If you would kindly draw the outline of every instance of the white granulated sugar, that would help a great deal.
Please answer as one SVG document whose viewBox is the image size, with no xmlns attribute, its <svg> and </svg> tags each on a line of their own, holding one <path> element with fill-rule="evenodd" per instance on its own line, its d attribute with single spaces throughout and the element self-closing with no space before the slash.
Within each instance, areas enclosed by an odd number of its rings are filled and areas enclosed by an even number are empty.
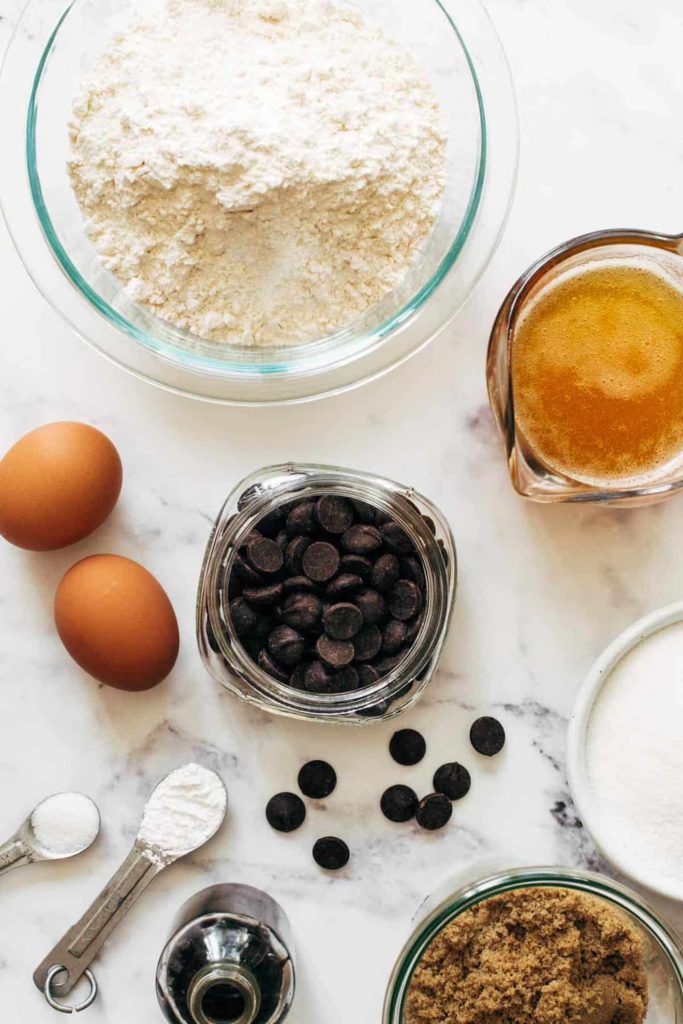
<svg viewBox="0 0 683 1024">
<path fill-rule="evenodd" d="M 97 807 L 88 797 L 78 793 L 61 793 L 48 798 L 38 805 L 31 817 L 31 826 L 38 846 L 48 854 L 58 857 L 63 857 L 79 853 L 91 845 L 97 837 L 100 827 L 100 819 Z"/>
<path fill-rule="evenodd" d="M 409 54 L 365 21 L 354 8 L 323 0 L 168 0 L 160 12 L 132 24 L 112 40 L 82 88 L 71 120 L 71 179 L 91 239 L 104 266 L 121 279 L 132 299 L 151 308 L 161 317 L 209 341 L 267 346 L 299 343 L 327 334 L 367 311 L 402 281 L 435 224 L 443 196 L 446 166 L 446 134 L 435 91 Z"/>
<path fill-rule="evenodd" d="M 227 795 L 224 785 L 216 773 L 196 763 L 190 763 L 175 770 L 159 783 L 146 806 L 138 836 L 140 840 L 164 854 L 179 856 L 198 848 L 213 835 L 223 820 L 227 804 Z"/>
<path fill-rule="evenodd" d="M 643 640 L 621 660 L 603 686 L 589 721 L 586 750 L 589 780 L 597 801 L 601 824 L 611 838 L 611 844 L 640 877 L 662 876 L 683 883 L 683 800 L 681 796 L 683 767 L 683 624 L 675 624 L 662 629 Z"/>
</svg>

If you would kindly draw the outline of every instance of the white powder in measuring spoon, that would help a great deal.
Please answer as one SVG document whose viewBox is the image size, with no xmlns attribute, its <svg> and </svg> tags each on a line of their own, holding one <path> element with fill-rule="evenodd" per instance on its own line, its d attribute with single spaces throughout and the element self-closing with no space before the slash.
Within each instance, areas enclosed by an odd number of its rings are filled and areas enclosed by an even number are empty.
<svg viewBox="0 0 683 1024">
<path fill-rule="evenodd" d="M 179 856 L 192 851 L 205 843 L 217 830 L 224 818 L 227 805 L 227 793 L 220 777 L 214 772 L 197 763 L 189 763 L 172 772 L 156 786 L 146 806 L 138 835 L 139 840 L 165 854 Z"/>
<path fill-rule="evenodd" d="M 643 880 L 657 876 L 675 881 L 680 889 L 683 879 L 683 622 L 665 627 L 645 638 L 618 663 L 600 691 L 588 725 L 586 751 L 589 780 L 598 803 L 597 813 L 612 847 L 632 873 Z"/>
<path fill-rule="evenodd" d="M 445 190 L 447 134 L 435 90 L 412 56 L 350 6 L 330 0 L 164 0 L 160 10 L 140 18 L 112 39 L 81 89 L 71 119 L 71 182 L 101 263 L 124 283 L 129 296 L 172 323 L 210 341 L 263 346 L 296 344 L 330 333 L 365 313 L 402 282 L 435 224 Z"/>
<path fill-rule="evenodd" d="M 61 793 L 48 798 L 38 805 L 31 816 L 30 822 L 37 846 L 49 855 L 57 858 L 72 856 L 85 850 L 94 842 L 100 830 L 100 816 L 96 805 L 87 797 L 78 793 Z"/>
</svg>

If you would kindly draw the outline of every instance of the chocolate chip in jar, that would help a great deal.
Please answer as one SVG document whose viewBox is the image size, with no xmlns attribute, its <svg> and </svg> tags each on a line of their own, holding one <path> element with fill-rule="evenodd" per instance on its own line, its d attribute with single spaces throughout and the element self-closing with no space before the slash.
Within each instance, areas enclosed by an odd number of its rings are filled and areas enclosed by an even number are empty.
<svg viewBox="0 0 683 1024">
<path fill-rule="evenodd" d="M 267 522 L 258 521 L 240 543 L 228 582 L 229 611 L 235 633 L 249 655 L 273 678 L 303 692 L 323 694 L 348 693 L 374 685 L 400 665 L 419 634 L 426 592 L 422 561 L 408 533 L 388 513 L 342 495 L 323 494 L 318 497 L 291 501 L 267 513 Z"/>
</svg>

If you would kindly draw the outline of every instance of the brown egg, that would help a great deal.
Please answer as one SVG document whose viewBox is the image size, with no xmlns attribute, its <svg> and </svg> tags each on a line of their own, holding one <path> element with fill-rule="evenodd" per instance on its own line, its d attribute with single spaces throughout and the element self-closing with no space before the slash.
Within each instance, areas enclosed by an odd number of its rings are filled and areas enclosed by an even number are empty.
<svg viewBox="0 0 683 1024">
<path fill-rule="evenodd" d="M 120 457 L 112 442 L 100 431 L 86 424 L 75 422 L 58 422 L 42 426 L 25 435 L 8 451 L 0 462 L 0 534 L 19 547 L 36 551 L 53 550 L 79 541 L 100 526 L 112 511 L 121 490 L 122 468 Z"/>
<path fill-rule="evenodd" d="M 55 596 L 55 620 L 59 635 L 68 652 L 85 671 L 109 686 L 128 691 L 146 690 L 158 684 L 169 674 L 176 660 L 179 646 L 178 626 L 175 614 L 167 595 L 156 579 L 138 563 L 118 555 L 100 554 L 80 560 L 63 577 Z"/>
</svg>

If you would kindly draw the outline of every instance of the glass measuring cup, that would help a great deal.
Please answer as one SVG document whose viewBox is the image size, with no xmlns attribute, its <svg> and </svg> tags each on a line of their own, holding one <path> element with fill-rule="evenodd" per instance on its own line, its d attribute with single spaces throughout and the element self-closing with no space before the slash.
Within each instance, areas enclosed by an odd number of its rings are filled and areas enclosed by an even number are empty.
<svg viewBox="0 0 683 1024">
<path fill-rule="evenodd" d="M 525 437 L 516 418 L 512 366 L 512 357 L 517 324 L 525 311 L 542 290 L 568 272 L 614 261 L 634 258 L 678 281 L 683 290 L 683 236 L 624 229 L 595 232 L 571 240 L 550 251 L 527 270 L 511 289 L 500 308 L 492 329 L 487 358 L 487 381 L 490 404 L 505 445 L 512 484 L 520 495 L 538 502 L 607 502 L 623 506 L 648 504 L 661 500 L 683 487 L 683 454 L 634 481 L 615 480 L 613 485 L 606 483 L 598 485 L 574 479 L 546 463 Z"/>
</svg>

